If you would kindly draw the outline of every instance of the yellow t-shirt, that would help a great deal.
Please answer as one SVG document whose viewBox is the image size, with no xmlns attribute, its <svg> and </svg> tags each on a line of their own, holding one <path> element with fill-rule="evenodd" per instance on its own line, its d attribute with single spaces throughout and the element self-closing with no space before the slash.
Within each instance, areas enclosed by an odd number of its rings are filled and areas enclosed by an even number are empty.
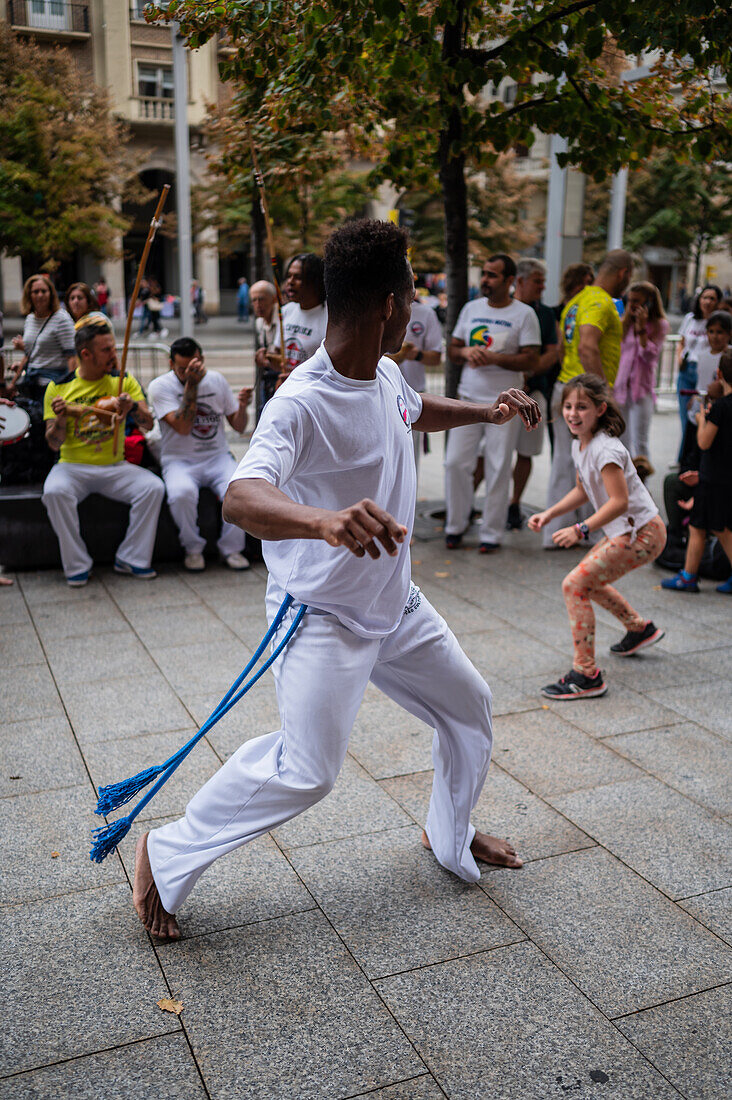
<svg viewBox="0 0 732 1100">
<path fill-rule="evenodd" d="M 613 300 L 605 290 L 596 286 L 587 286 L 568 302 L 561 315 L 560 328 L 563 337 L 564 349 L 562 367 L 558 381 L 564 383 L 585 372 L 578 355 L 580 326 L 593 325 L 601 331 L 599 350 L 605 378 L 611 386 L 614 382 L 619 368 L 622 334 L 622 324 Z"/>
<path fill-rule="evenodd" d="M 56 383 L 52 382 L 47 386 L 44 397 L 44 420 L 55 419 L 51 404 L 56 395 L 62 397 L 68 405 L 89 405 L 89 412 L 79 417 L 69 416 L 67 420 L 66 437 L 60 449 L 60 461 L 104 466 L 121 461 L 124 457 L 124 425 L 120 425 L 116 457 L 113 453 L 113 429 L 107 420 L 102 420 L 94 414 L 93 405 L 101 397 L 118 396 L 119 378 L 108 374 L 94 382 L 81 379 L 75 371 L 63 381 Z M 126 374 L 123 383 L 123 390 L 131 396 L 134 401 L 144 400 L 144 394 L 140 385 L 134 377 Z"/>
</svg>

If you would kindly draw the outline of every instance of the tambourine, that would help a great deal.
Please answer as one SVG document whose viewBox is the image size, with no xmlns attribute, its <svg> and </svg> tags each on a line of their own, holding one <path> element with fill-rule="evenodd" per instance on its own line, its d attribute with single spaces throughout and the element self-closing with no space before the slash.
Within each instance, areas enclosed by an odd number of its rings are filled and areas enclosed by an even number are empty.
<svg viewBox="0 0 732 1100">
<path fill-rule="evenodd" d="M 0 404 L 0 446 L 10 445 L 23 439 L 29 432 L 31 421 L 27 412 L 17 405 L 9 406 Z"/>
</svg>

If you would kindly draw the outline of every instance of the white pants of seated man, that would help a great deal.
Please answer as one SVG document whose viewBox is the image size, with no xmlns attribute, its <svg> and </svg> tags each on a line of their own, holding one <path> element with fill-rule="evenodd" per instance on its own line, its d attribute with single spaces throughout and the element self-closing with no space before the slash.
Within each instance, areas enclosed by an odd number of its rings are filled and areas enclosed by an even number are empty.
<svg viewBox="0 0 732 1100">
<path fill-rule="evenodd" d="M 432 754 L 436 774 L 425 828 L 438 862 L 467 882 L 481 877 L 470 848 L 475 832 L 469 817 L 485 782 L 492 742 L 490 689 L 461 649 L 445 622 L 422 595 L 418 606 L 404 614 L 397 631 L 383 639 L 364 639 L 346 628 L 333 615 L 309 611 L 289 645 L 273 667 L 282 728 L 244 743 L 188 803 L 184 818 L 150 832 L 147 846 L 153 874 L 165 910 L 176 913 L 201 875 L 217 858 L 256 838 L 315 804 L 331 790 L 343 763 L 351 730 L 369 680 L 413 715 L 435 728 Z M 266 608 L 270 622 L 281 602 L 282 594 L 270 583 Z M 293 618 L 292 607 L 274 639 L 279 642 Z"/>
<path fill-rule="evenodd" d="M 516 417 L 504 426 L 473 424 L 451 429 L 445 454 L 446 535 L 460 535 L 468 528 L 474 499 L 473 475 L 478 455 L 482 446 L 485 474 L 485 497 L 480 530 L 480 541 L 501 545 L 504 537 L 511 482 L 512 461 L 522 427 L 520 419 Z"/>
<path fill-rule="evenodd" d="M 130 505 L 129 522 L 125 538 L 116 550 L 116 557 L 134 567 L 149 568 L 151 563 L 159 514 L 165 493 L 163 482 L 148 469 L 124 461 L 104 466 L 87 464 L 60 462 L 53 466 L 45 481 L 42 499 L 59 542 L 63 570 L 67 577 L 91 570 L 93 561 L 81 536 L 77 505 L 93 492 Z"/>
<path fill-rule="evenodd" d="M 554 444 L 546 508 L 550 507 L 559 501 L 576 486 L 576 468 L 572 459 L 571 448 L 573 437 L 567 427 L 562 414 L 562 394 L 565 386 L 558 381 L 553 391 L 551 411 L 553 424 Z M 542 530 L 542 540 L 544 548 L 552 548 L 554 544 L 552 538 L 553 534 L 560 529 L 585 520 L 594 510 L 591 504 L 585 504 L 576 510 L 554 518 Z"/>
<path fill-rule="evenodd" d="M 227 452 L 216 454 L 195 462 L 183 460 L 171 460 L 163 463 L 163 473 L 170 511 L 178 528 L 181 542 L 187 555 L 203 553 L 207 542 L 198 529 L 198 508 L 199 490 L 204 487 L 210 488 L 221 501 L 224 496 L 229 482 L 238 462 Z M 223 557 L 242 551 L 245 544 L 245 532 L 240 528 L 223 521 L 217 546 Z"/>
</svg>

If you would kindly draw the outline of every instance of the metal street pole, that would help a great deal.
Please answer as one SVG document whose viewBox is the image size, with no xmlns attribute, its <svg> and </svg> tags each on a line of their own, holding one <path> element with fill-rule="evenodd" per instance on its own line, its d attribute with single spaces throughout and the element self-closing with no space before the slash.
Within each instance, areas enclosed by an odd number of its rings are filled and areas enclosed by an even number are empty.
<svg viewBox="0 0 732 1100">
<path fill-rule="evenodd" d="M 187 67 L 185 49 L 178 22 L 171 26 L 173 67 L 177 213 L 178 261 L 180 305 L 181 336 L 193 336 L 193 315 L 191 297 L 192 271 L 192 244 L 190 194 L 190 162 L 187 106 L 188 102 Z"/>
<path fill-rule="evenodd" d="M 607 239 L 607 245 L 608 251 L 622 248 L 624 235 L 626 199 L 628 176 L 628 168 L 623 168 L 613 175 Z"/>
<path fill-rule="evenodd" d="M 561 297 L 560 285 L 563 265 L 563 240 L 565 209 L 567 169 L 560 167 L 557 161 L 557 155 L 567 151 L 567 140 L 554 134 L 551 139 L 549 184 L 548 188 L 545 239 L 546 285 L 543 297 L 544 301 L 553 305 L 560 301 Z"/>
</svg>

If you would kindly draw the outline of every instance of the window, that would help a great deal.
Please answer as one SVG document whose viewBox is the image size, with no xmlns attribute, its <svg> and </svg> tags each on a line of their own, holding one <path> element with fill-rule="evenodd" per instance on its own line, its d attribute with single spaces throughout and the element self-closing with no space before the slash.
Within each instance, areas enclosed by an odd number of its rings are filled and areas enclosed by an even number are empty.
<svg viewBox="0 0 732 1100">
<path fill-rule="evenodd" d="M 66 15 L 63 0 L 32 0 L 28 6 L 29 26 L 46 29 L 66 29 Z"/>
<path fill-rule="evenodd" d="M 159 98 L 172 99 L 174 95 L 172 66 L 161 64 L 138 63 L 137 69 L 138 77 L 138 95 L 147 98 Z"/>
</svg>

